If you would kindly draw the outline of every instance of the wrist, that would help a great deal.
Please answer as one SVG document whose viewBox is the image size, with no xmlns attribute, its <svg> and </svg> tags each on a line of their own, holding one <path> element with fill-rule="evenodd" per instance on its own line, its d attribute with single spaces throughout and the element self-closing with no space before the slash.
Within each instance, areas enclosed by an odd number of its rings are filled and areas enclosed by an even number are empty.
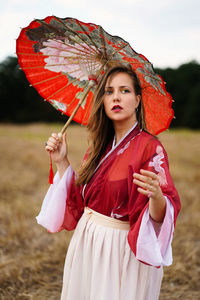
<svg viewBox="0 0 200 300">
<path fill-rule="evenodd" d="M 69 167 L 70 163 L 68 159 L 69 158 L 65 158 L 61 160 L 56 162 L 55 163 L 58 170 L 61 169 L 65 169 Z"/>
<path fill-rule="evenodd" d="M 65 158 L 64 160 L 63 158 L 63 160 L 56 163 L 56 165 L 59 175 L 60 179 L 61 179 L 67 169 L 70 165 L 69 161 L 67 161 L 69 160 Z"/>
<path fill-rule="evenodd" d="M 149 209 L 151 218 L 156 222 L 161 223 L 162 223 L 165 216 L 166 208 L 166 200 L 163 195 L 159 195 L 159 196 L 155 198 L 151 197 L 149 203 Z"/>
</svg>

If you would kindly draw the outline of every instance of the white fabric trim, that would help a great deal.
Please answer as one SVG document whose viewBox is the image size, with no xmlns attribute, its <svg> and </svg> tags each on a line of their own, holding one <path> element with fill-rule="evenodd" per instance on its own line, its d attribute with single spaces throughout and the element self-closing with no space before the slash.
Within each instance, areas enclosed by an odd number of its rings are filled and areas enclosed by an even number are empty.
<svg viewBox="0 0 200 300">
<path fill-rule="evenodd" d="M 58 232 L 62 224 L 63 224 L 65 211 L 67 194 L 67 190 L 71 180 L 73 174 L 73 170 L 70 165 L 66 170 L 64 174 L 60 180 L 60 178 L 58 172 L 56 174 L 54 178 L 53 183 L 49 188 L 43 201 L 40 213 L 39 214 L 36 218 L 38 224 L 42 225 L 44 227 L 50 232 L 55 233 L 53 232 Z"/>
<path fill-rule="evenodd" d="M 173 236 L 174 228 L 174 210 L 173 206 L 167 197 L 165 197 L 166 201 L 166 210 L 165 217 L 163 221 L 160 225 L 152 220 L 149 213 L 149 206 L 145 211 L 143 216 L 140 228 L 137 243 L 136 254 L 136 258 L 141 261 L 143 261 L 151 265 L 156 266 L 168 266 L 172 264 L 172 249 L 171 245 Z"/>
</svg>

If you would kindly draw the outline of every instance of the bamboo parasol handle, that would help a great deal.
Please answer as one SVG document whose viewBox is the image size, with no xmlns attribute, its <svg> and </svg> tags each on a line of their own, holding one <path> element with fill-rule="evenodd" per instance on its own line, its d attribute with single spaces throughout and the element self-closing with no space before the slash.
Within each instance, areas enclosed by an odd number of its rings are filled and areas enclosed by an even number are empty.
<svg viewBox="0 0 200 300">
<path fill-rule="evenodd" d="M 78 103 L 78 104 L 71 115 L 66 123 L 59 134 L 58 134 L 60 138 L 61 138 L 61 137 L 65 132 L 72 120 L 79 108 L 85 99 L 92 86 L 93 85 L 89 85 L 85 91 L 82 97 Z"/>
</svg>

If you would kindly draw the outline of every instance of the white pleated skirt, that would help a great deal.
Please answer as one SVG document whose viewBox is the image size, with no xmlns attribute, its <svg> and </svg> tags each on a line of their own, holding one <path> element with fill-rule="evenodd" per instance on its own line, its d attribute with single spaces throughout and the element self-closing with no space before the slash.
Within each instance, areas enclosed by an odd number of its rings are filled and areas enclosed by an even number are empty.
<svg viewBox="0 0 200 300">
<path fill-rule="evenodd" d="M 131 250 L 127 240 L 128 229 L 130 228 L 128 222 L 124 222 L 100 214 L 88 208 L 86 208 L 84 213 L 77 225 L 68 249 L 64 269 L 62 293 L 61 300 L 153 300 L 158 300 L 159 296 L 163 273 L 163 269 L 149 266 L 138 261 Z"/>
</svg>

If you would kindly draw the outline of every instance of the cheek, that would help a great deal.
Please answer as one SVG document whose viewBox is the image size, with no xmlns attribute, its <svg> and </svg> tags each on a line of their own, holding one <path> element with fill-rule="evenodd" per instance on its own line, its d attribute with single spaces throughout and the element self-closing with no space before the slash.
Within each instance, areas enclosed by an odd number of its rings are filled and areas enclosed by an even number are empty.
<svg viewBox="0 0 200 300">
<path fill-rule="evenodd" d="M 108 108 L 108 102 L 105 98 L 103 102 L 105 112 L 107 112 Z"/>
<path fill-rule="evenodd" d="M 129 105 L 132 109 L 132 110 L 136 111 L 135 110 L 138 105 L 138 101 L 137 97 L 132 98 L 134 99 L 130 99 L 129 104 Z"/>
</svg>

